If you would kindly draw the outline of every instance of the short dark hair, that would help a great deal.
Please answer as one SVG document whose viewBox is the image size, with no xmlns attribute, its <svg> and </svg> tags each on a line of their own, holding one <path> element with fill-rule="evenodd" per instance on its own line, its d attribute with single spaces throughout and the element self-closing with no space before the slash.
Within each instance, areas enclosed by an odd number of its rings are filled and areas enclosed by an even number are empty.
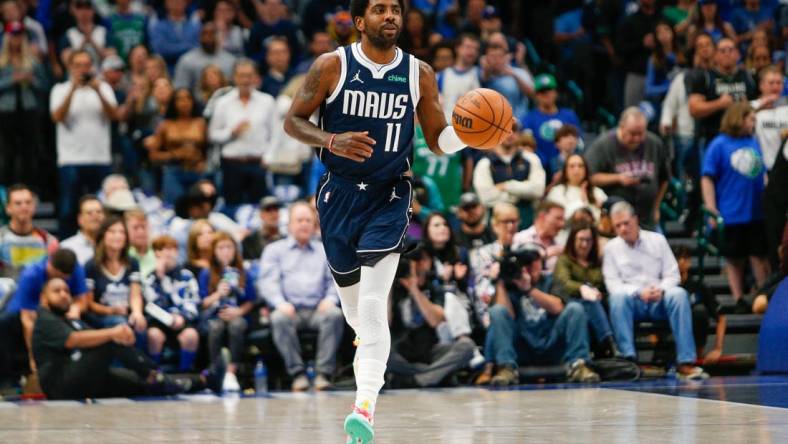
<svg viewBox="0 0 788 444">
<path fill-rule="evenodd" d="M 678 245 L 673 248 L 673 253 L 676 259 L 685 258 L 690 258 L 694 255 L 693 254 L 692 250 L 688 247 L 684 245 Z"/>
<path fill-rule="evenodd" d="M 34 199 L 37 198 L 36 194 L 28 185 L 21 183 L 17 183 L 7 188 L 6 194 L 9 200 L 12 194 L 19 191 L 27 191 L 31 193 L 34 197 Z"/>
<path fill-rule="evenodd" d="M 101 204 L 100 200 L 96 195 L 92 194 L 86 194 L 81 197 L 78 202 L 78 213 L 81 213 L 83 205 L 87 202 L 93 201 L 97 201 Z M 102 207 L 103 209 L 103 205 L 102 203 Z"/>
<path fill-rule="evenodd" d="M 474 41 L 478 43 L 481 43 L 480 37 L 475 34 L 466 32 L 461 34 L 454 40 L 455 47 L 460 45 L 466 40 L 470 40 Z"/>
<path fill-rule="evenodd" d="M 549 213 L 552 209 L 559 209 L 563 210 L 566 208 L 561 204 L 550 200 L 544 199 L 546 200 L 541 201 L 538 206 L 536 211 L 536 215 Z"/>
<path fill-rule="evenodd" d="M 554 133 L 554 142 L 559 141 L 562 137 L 573 136 L 579 139 L 579 132 L 577 128 L 573 125 L 569 124 L 564 124 Z"/>
<path fill-rule="evenodd" d="M 363 17 L 369 5 L 370 0 L 351 0 L 350 5 L 350 9 L 351 18 L 354 22 L 356 17 Z M 397 0 L 404 16 L 405 10 L 405 5 L 403 0 Z"/>
<path fill-rule="evenodd" d="M 50 258 L 50 262 L 53 268 L 67 275 L 71 275 L 76 267 L 77 263 L 77 259 L 76 255 L 72 250 L 64 248 L 60 248 L 53 253 Z"/>
</svg>

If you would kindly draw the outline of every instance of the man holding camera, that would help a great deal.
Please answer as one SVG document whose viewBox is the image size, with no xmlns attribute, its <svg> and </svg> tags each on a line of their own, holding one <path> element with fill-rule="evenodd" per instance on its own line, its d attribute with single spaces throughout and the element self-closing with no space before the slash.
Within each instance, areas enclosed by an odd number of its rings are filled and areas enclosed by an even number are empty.
<svg viewBox="0 0 788 444">
<path fill-rule="evenodd" d="M 586 365 L 590 360 L 587 319 L 582 305 L 548 293 L 544 290 L 542 256 L 535 250 L 517 248 L 503 255 L 501 261 L 495 303 L 490 309 L 490 324 L 488 344 L 492 345 L 491 357 L 499 369 L 490 382 L 494 385 L 509 385 L 518 383 L 518 349 L 522 342 L 529 351 L 527 364 L 552 364 L 561 361 L 569 365 L 567 372 L 568 381 L 587 383 L 599 382 L 599 375 Z"/>
<path fill-rule="evenodd" d="M 57 125 L 57 161 L 59 177 L 59 233 L 61 237 L 71 236 L 76 231 L 75 216 L 77 199 L 84 194 L 92 193 L 101 188 L 102 181 L 110 172 L 111 163 L 110 122 L 117 119 L 117 103 L 111 86 L 97 79 L 93 70 L 93 59 L 89 53 L 83 50 L 70 52 L 68 62 L 70 73 L 69 80 L 53 86 L 50 97 L 50 110 L 52 119 Z"/>
</svg>

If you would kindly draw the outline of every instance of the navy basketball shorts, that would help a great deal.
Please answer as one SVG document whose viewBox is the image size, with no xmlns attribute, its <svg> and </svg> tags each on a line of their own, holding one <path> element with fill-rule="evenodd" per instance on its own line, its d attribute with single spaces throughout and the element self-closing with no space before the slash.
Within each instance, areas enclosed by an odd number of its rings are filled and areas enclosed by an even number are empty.
<svg viewBox="0 0 788 444">
<path fill-rule="evenodd" d="M 321 179 L 316 200 L 323 244 L 331 271 L 338 285 L 343 288 L 359 282 L 361 266 L 374 266 L 377 262 L 388 254 L 402 252 L 405 245 L 405 238 L 411 215 L 412 178 L 406 176 L 390 181 L 375 183 L 358 182 L 343 178 L 329 172 Z"/>
</svg>

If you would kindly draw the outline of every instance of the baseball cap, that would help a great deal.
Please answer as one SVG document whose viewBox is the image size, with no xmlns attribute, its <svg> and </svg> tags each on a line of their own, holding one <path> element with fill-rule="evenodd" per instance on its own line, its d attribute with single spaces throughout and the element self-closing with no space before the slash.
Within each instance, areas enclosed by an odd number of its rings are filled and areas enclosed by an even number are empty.
<svg viewBox="0 0 788 444">
<path fill-rule="evenodd" d="M 475 193 L 471 192 L 467 192 L 460 195 L 460 200 L 459 207 L 464 208 L 479 205 L 480 203 L 479 197 Z"/>
<path fill-rule="evenodd" d="M 74 4 L 73 2 L 74 7 L 79 8 L 88 7 L 93 8 L 93 5 L 92 0 L 74 0 Z"/>
<path fill-rule="evenodd" d="M 556 80 L 554 76 L 550 74 L 540 74 L 535 78 L 535 82 L 534 91 L 538 92 L 557 89 L 557 84 Z"/>
<path fill-rule="evenodd" d="M 261 210 L 272 208 L 272 207 L 281 208 L 282 204 L 280 200 L 276 197 L 272 196 L 266 196 L 260 200 L 259 205 Z"/>
<path fill-rule="evenodd" d="M 120 70 L 124 69 L 125 65 L 124 61 L 117 55 L 113 54 L 106 57 L 103 61 L 101 65 L 101 71 L 116 70 Z"/>
<path fill-rule="evenodd" d="M 489 19 L 500 18 L 500 15 L 498 11 L 498 9 L 491 5 L 487 5 L 489 6 L 486 6 L 483 12 L 483 19 Z"/>
<path fill-rule="evenodd" d="M 105 205 L 108 209 L 119 211 L 126 211 L 139 208 L 131 191 L 127 189 L 120 189 L 113 192 L 106 200 Z"/>
<path fill-rule="evenodd" d="M 24 32 L 24 24 L 18 21 L 12 21 L 14 22 L 9 22 L 5 24 L 4 31 L 5 33 L 10 34 L 20 34 Z"/>
</svg>

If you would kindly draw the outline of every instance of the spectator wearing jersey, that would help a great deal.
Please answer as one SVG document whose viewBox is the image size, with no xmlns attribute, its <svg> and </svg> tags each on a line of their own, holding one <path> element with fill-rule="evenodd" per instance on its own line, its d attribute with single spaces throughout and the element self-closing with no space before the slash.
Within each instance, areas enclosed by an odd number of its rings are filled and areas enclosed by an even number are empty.
<svg viewBox="0 0 788 444">
<path fill-rule="evenodd" d="M 103 179 L 110 173 L 111 162 L 110 123 L 118 117 L 117 104 L 113 90 L 107 83 L 98 80 L 93 69 L 93 60 L 89 52 L 79 50 L 71 53 L 68 61 L 70 73 L 69 80 L 55 85 L 50 94 L 50 109 L 52 120 L 56 123 L 57 159 L 59 181 L 58 224 L 60 236 L 69 236 L 75 232 L 75 212 L 79 196 L 99 190 Z"/>
<path fill-rule="evenodd" d="M 530 130 L 536 140 L 537 146 L 536 152 L 549 176 L 557 172 L 551 169 L 554 160 L 559 154 L 555 142 L 556 132 L 565 125 L 572 125 L 576 128 L 580 128 L 580 121 L 574 111 L 568 108 L 558 108 L 557 103 L 558 94 L 556 78 L 550 74 L 541 74 L 536 77 L 534 84 L 536 108 L 529 112 L 523 122 L 524 129 Z"/>
<path fill-rule="evenodd" d="M 184 88 L 190 90 L 194 96 L 199 96 L 200 79 L 203 71 L 209 66 L 213 65 L 219 67 L 226 77 L 231 75 L 235 61 L 235 57 L 220 46 L 217 35 L 217 27 L 212 21 L 203 24 L 199 34 L 199 45 L 185 53 L 179 58 L 174 70 L 174 88 Z"/>
<path fill-rule="evenodd" d="M 102 223 L 97 235 L 96 254 L 85 266 L 86 282 L 89 290 L 88 295 L 89 320 L 98 327 L 109 327 L 126 323 L 132 326 L 138 334 L 144 333 L 147 326 L 143 311 L 143 302 L 138 262 L 128 256 L 128 235 L 122 219 L 115 217 L 111 217 Z"/>
<path fill-rule="evenodd" d="M 139 45 L 144 45 L 147 39 L 146 26 L 146 17 L 142 14 L 133 10 L 132 5 L 132 0 L 114 0 L 115 7 L 114 11 L 107 19 L 110 30 L 108 39 L 109 45 L 115 49 L 121 58 L 130 62 L 129 56 L 133 48 Z"/>
<path fill-rule="evenodd" d="M 436 77 L 444 112 L 447 120 L 451 121 L 453 109 L 458 99 L 468 92 L 480 87 L 479 79 L 480 73 L 477 64 L 480 52 L 480 42 L 478 36 L 471 34 L 462 34 L 457 40 L 455 48 L 456 56 L 454 66 L 447 68 L 442 71 L 437 72 Z"/>
<path fill-rule="evenodd" d="M 166 13 L 163 17 L 153 17 L 148 24 L 148 32 L 151 48 L 153 52 L 162 56 L 171 71 L 180 57 L 199 45 L 199 38 L 201 26 L 199 20 L 196 16 L 192 17 L 187 16 L 186 9 L 188 5 L 187 0 L 165 0 L 164 5 Z"/>
<path fill-rule="evenodd" d="M 755 128 L 755 134 L 763 155 L 763 160 L 767 170 L 771 171 L 783 142 L 782 130 L 788 127 L 788 103 L 785 99 L 781 99 L 784 87 L 784 75 L 777 66 L 769 66 L 760 70 L 759 81 L 760 97 L 750 103 L 755 112 L 756 123 Z"/>
<path fill-rule="evenodd" d="M 178 263 L 178 246 L 175 239 L 165 235 L 155 239 L 151 246 L 155 256 L 154 271 L 143 280 L 146 301 L 161 310 L 151 307 L 146 308 L 148 353 L 156 364 L 160 362 L 162 352 L 166 343 L 177 343 L 180 349 L 179 372 L 191 371 L 199 344 L 199 335 L 196 328 L 198 322 L 200 298 L 198 282 L 194 275 Z"/>
<path fill-rule="evenodd" d="M 245 333 L 248 325 L 246 317 L 257 298 L 254 282 L 244 268 L 240 252 L 235 241 L 231 235 L 225 232 L 217 232 L 213 238 L 210 268 L 202 270 L 199 277 L 201 304 L 202 331 L 208 335 L 209 358 L 212 363 L 221 359 L 221 350 L 226 340 L 231 356 L 223 382 L 223 390 L 239 392 L 240 388 L 236 375 L 242 357 Z"/>
<path fill-rule="evenodd" d="M 105 217 L 104 208 L 97 196 L 91 194 L 81 197 L 78 206 L 77 222 L 79 230 L 75 235 L 63 240 L 60 247 L 70 249 L 76 254 L 80 265 L 85 266 L 88 261 L 93 258 L 96 245 L 97 236 Z"/>
<path fill-rule="evenodd" d="M 17 184 L 8 188 L 5 211 L 10 219 L 7 225 L 0 227 L 0 276 L 14 279 L 18 277 L 23 267 L 38 262 L 59 248 L 57 239 L 46 231 L 33 225 L 33 219 L 38 202 L 36 194 L 28 187 L 22 184 Z"/>
<path fill-rule="evenodd" d="M 755 114 L 747 102 L 733 104 L 723 115 L 721 133 L 709 144 L 703 163 L 702 191 L 705 207 L 716 216 L 721 216 L 725 223 L 724 244 L 720 246 L 720 252 L 725 258 L 726 275 L 736 306 L 736 314 L 750 313 L 749 305 L 744 299 L 745 259 L 749 259 L 758 287 L 762 286 L 771 270 L 767 258 L 768 250 L 762 200 L 765 182 L 765 168 L 759 144 L 752 134 L 755 126 Z M 714 218 L 708 222 L 715 227 Z"/>
<path fill-rule="evenodd" d="M 462 152 L 453 153 L 435 154 L 429 147 L 424 136 L 421 125 L 417 123 L 413 141 L 413 160 L 412 170 L 414 175 L 421 179 L 431 180 L 436 186 L 445 208 L 453 208 L 457 206 L 463 187 L 463 165 L 467 155 Z"/>
<path fill-rule="evenodd" d="M 70 4 L 69 12 L 74 17 L 75 25 L 67 30 L 58 44 L 59 53 L 68 55 L 73 51 L 84 51 L 90 54 L 94 67 L 98 68 L 100 62 L 108 53 L 109 43 L 110 43 L 108 30 L 100 24 L 96 24 L 95 17 L 96 14 L 92 0 L 72 0 Z"/>
<path fill-rule="evenodd" d="M 520 222 L 522 227 L 528 227 L 533 219 L 533 202 L 542 198 L 545 190 L 545 172 L 538 157 L 530 151 L 520 149 L 515 143 L 517 136 L 513 135 L 490 151 L 487 156 L 479 160 L 474 170 L 473 185 L 484 205 L 491 209 L 497 202 L 506 202 L 517 206 L 520 212 Z"/>
</svg>

